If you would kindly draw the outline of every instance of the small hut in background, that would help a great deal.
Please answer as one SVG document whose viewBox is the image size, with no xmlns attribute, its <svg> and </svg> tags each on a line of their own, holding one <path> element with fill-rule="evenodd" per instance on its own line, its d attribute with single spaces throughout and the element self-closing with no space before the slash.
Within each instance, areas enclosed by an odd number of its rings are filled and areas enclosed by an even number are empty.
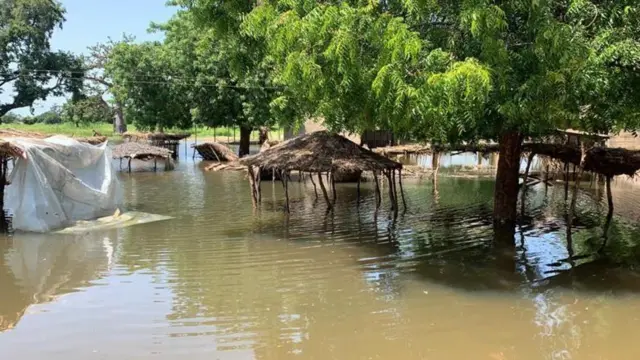
<svg viewBox="0 0 640 360">
<path fill-rule="evenodd" d="M 169 170 L 172 166 L 171 162 L 172 152 L 167 149 L 136 142 L 125 142 L 114 147 L 113 152 L 113 159 L 120 159 L 120 169 L 122 169 L 122 159 L 128 159 L 127 167 L 130 174 L 131 172 L 131 161 L 134 159 L 145 161 L 149 161 L 153 160 L 154 164 L 154 171 L 157 171 L 157 164 L 159 159 L 165 163 L 165 170 Z"/>
<path fill-rule="evenodd" d="M 360 146 L 346 138 L 337 134 L 326 131 L 318 131 L 291 139 L 262 151 L 258 154 L 240 159 L 239 163 L 248 167 L 254 207 L 261 201 L 260 183 L 260 171 L 271 171 L 280 174 L 285 191 L 286 203 L 285 211 L 289 212 L 289 197 L 288 190 L 289 172 L 296 171 L 309 174 L 317 197 L 317 188 L 312 176 L 315 174 L 325 200 L 328 206 L 328 210 L 332 210 L 336 199 L 335 180 L 334 174 L 339 171 L 355 172 L 372 171 L 374 176 L 376 189 L 376 207 L 380 207 L 381 199 L 379 180 L 379 175 L 385 176 L 388 180 L 389 196 L 392 206 L 392 210 L 398 211 L 398 199 L 396 185 L 396 174 L 403 202 L 406 206 L 402 185 L 401 174 L 402 164 L 386 158 Z M 332 198 L 330 198 L 323 179 L 323 173 L 329 181 Z M 358 181 L 358 202 L 360 195 L 360 181 Z"/>
<path fill-rule="evenodd" d="M 203 159 L 209 161 L 216 161 L 221 162 L 236 161 L 239 159 L 238 155 L 233 152 L 230 148 L 222 144 L 215 142 L 206 142 L 201 144 L 195 145 L 191 145 Z"/>
<path fill-rule="evenodd" d="M 127 142 L 145 143 L 152 146 L 164 148 L 171 151 L 171 157 L 175 160 L 178 156 L 178 147 L 181 141 L 190 137 L 190 133 L 173 134 L 159 133 L 134 133 L 128 132 L 122 135 L 123 139 Z"/>
</svg>

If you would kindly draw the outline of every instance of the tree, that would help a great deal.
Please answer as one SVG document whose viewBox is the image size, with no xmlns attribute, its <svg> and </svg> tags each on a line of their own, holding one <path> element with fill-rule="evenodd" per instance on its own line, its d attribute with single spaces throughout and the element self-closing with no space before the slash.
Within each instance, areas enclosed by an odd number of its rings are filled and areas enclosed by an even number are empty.
<svg viewBox="0 0 640 360">
<path fill-rule="evenodd" d="M 639 15 L 636 1 L 609 2 L 575 1 L 512 1 L 495 3 L 485 0 L 434 2 L 411 0 L 378 2 L 364 1 L 342 1 L 266 0 L 244 17 L 242 28 L 245 33 L 266 44 L 269 55 L 274 61 L 274 79 L 289 90 L 286 97 L 279 98 L 274 103 L 295 103 L 299 113 L 323 117 L 331 128 L 352 130 L 374 126 L 385 127 L 424 141 L 455 143 L 497 139 L 501 148 L 496 181 L 494 215 L 497 225 L 515 223 L 521 148 L 523 139 L 545 135 L 557 128 L 573 127 L 599 132 L 638 128 L 638 123 Z M 203 14 L 230 13 L 229 7 L 247 8 L 233 2 L 197 0 L 189 2 Z"/>
<path fill-rule="evenodd" d="M 114 85 L 113 80 L 109 78 L 105 72 L 105 67 L 108 61 L 114 47 L 120 43 L 125 43 L 130 44 L 134 42 L 135 38 L 125 34 L 122 40 L 116 41 L 109 38 L 107 42 L 103 43 L 99 43 L 93 46 L 89 47 L 89 55 L 86 59 L 85 66 L 87 72 L 86 79 L 94 86 L 89 86 L 92 93 L 100 95 L 102 97 L 105 93 L 110 92 Z M 124 112 L 122 100 L 115 96 L 114 101 L 114 132 L 121 134 L 127 132 L 127 125 L 124 116 Z"/>
<path fill-rule="evenodd" d="M 69 53 L 59 51 L 51 52 L 49 40 L 54 29 L 61 26 L 64 21 L 64 10 L 58 1 L 51 0 L 2 0 L 0 4 L 0 22 L 1 26 L 0 37 L 0 95 L 4 91 L 3 87 L 12 85 L 13 93 L 9 102 L 0 104 L 0 117 L 14 109 L 31 106 L 38 100 L 43 100 L 50 96 L 59 96 L 67 92 L 75 92 L 82 88 L 83 78 L 83 69 L 81 60 Z"/>
<path fill-rule="evenodd" d="M 114 115 L 114 111 L 101 96 L 97 95 L 91 96 L 83 96 L 71 99 L 65 103 L 62 109 L 62 117 L 64 121 L 71 122 L 77 126 L 84 125 L 97 122 L 102 123 L 109 123 L 113 122 Z"/>
<path fill-rule="evenodd" d="M 191 108 L 188 96 L 188 85 L 180 77 L 176 77 L 178 70 L 172 54 L 167 51 L 161 42 L 146 42 L 141 44 L 121 43 L 114 46 L 105 67 L 105 74 L 113 80 L 113 85 L 111 89 L 115 97 L 123 102 L 127 118 L 131 119 L 139 129 L 155 130 L 161 132 L 167 127 L 187 128 L 191 127 Z"/>
<path fill-rule="evenodd" d="M 282 93 L 282 88 L 274 85 L 271 80 L 271 65 L 265 55 L 265 45 L 259 41 L 240 32 L 241 17 L 253 8 L 252 2 L 238 2 L 234 5 L 225 2 L 222 7 L 230 6 L 218 16 L 203 12 L 198 7 L 177 1 L 172 4 L 185 6 L 188 10 L 180 12 L 166 24 L 156 26 L 166 34 L 165 45 L 179 63 L 182 76 L 196 81 L 190 88 L 190 93 L 195 121 L 206 126 L 240 126 L 240 140 L 239 155 L 243 156 L 249 153 L 250 138 L 252 131 L 265 126 L 272 126 L 277 120 L 272 111 L 272 101 Z"/>
</svg>

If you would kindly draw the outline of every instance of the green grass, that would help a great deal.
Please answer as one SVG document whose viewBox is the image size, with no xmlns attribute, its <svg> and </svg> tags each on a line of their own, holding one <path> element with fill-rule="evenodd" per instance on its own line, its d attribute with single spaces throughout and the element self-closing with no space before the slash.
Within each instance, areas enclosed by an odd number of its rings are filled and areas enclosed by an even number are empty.
<svg viewBox="0 0 640 360">
<path fill-rule="evenodd" d="M 94 130 L 105 136 L 112 137 L 117 137 L 118 135 L 113 133 L 113 125 L 106 123 L 97 123 L 84 125 L 77 127 L 73 124 L 69 123 L 55 124 L 43 124 L 39 123 L 31 125 L 16 123 L 10 124 L 0 124 L 0 129 L 5 129 L 10 128 L 18 130 L 34 132 L 53 135 L 57 134 L 80 137 L 88 137 L 93 136 Z M 172 129 L 165 129 L 165 133 L 182 133 L 187 132 L 192 134 L 192 138 L 196 133 L 198 138 L 228 138 L 229 141 L 239 141 L 240 133 L 239 128 L 234 129 L 229 127 L 215 129 L 198 127 L 186 130 Z M 282 140 L 284 135 L 283 130 L 277 129 L 269 133 L 269 139 Z M 133 132 L 137 131 L 136 126 L 129 124 L 128 131 Z M 258 140 L 258 131 L 252 132 L 252 140 Z"/>
</svg>

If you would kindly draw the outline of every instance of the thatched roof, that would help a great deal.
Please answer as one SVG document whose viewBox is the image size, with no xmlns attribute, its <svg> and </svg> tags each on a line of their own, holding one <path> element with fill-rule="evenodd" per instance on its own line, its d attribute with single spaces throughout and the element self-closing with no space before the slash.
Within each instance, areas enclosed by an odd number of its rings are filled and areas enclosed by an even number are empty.
<svg viewBox="0 0 640 360">
<path fill-rule="evenodd" d="M 402 168 L 402 164 L 398 163 L 364 148 L 340 135 L 324 131 L 319 131 L 294 138 L 278 144 L 255 155 L 240 159 L 240 163 L 246 166 L 259 166 L 266 169 L 286 170 L 287 171 L 296 170 L 308 172 L 327 172 L 339 169 L 359 171 L 375 171 Z"/>
<path fill-rule="evenodd" d="M 172 141 L 177 141 L 182 140 L 191 136 L 191 133 L 172 134 L 164 133 L 144 133 L 128 132 L 124 134 L 123 133 L 122 137 L 129 140 L 136 141 L 140 140 L 159 141 L 169 140 Z"/>
<path fill-rule="evenodd" d="M 238 155 L 237 155 L 228 147 L 222 144 L 215 142 L 207 142 L 200 144 L 196 145 L 192 145 L 196 150 L 201 157 L 205 160 L 212 161 L 235 161 L 239 159 Z"/>
<path fill-rule="evenodd" d="M 19 157 L 23 156 L 23 150 L 10 142 L 5 140 L 0 140 L 0 157 Z"/>
<path fill-rule="evenodd" d="M 172 153 L 170 150 L 163 148 L 135 142 L 127 142 L 118 145 L 113 148 L 113 158 L 119 159 L 124 158 L 141 159 L 146 160 L 144 159 L 160 158 L 165 159 L 170 157 Z"/>
<path fill-rule="evenodd" d="M 18 157 L 23 156 L 23 150 L 19 147 L 12 143 L 12 139 L 22 138 L 35 139 L 45 139 L 54 135 L 50 135 L 36 132 L 25 131 L 8 128 L 6 129 L 0 129 L 0 157 Z M 80 142 L 84 142 L 93 145 L 103 144 L 108 138 L 104 136 L 96 136 L 92 137 L 71 137 Z"/>
<path fill-rule="evenodd" d="M 26 131 L 18 130 L 14 129 L 9 128 L 5 129 L 0 129 L 0 139 L 10 140 L 12 138 L 23 138 L 40 139 L 44 139 L 55 135 Z M 77 141 L 91 144 L 92 145 L 96 145 L 101 144 L 108 140 L 106 136 L 98 135 L 100 136 L 84 137 L 80 137 L 70 136 Z"/>
</svg>

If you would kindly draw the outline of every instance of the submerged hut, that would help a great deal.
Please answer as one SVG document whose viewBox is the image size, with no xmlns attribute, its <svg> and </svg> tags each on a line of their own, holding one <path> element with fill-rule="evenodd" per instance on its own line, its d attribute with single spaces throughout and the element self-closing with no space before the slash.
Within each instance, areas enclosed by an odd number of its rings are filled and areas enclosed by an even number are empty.
<svg viewBox="0 0 640 360">
<path fill-rule="evenodd" d="M 157 163 L 158 159 L 165 162 L 165 169 L 169 169 L 171 165 L 171 157 L 172 153 L 170 150 L 163 148 L 135 142 L 125 142 L 114 147 L 113 152 L 113 159 L 120 159 L 120 168 L 122 168 L 122 159 L 128 159 L 128 163 L 127 165 L 129 174 L 131 171 L 131 161 L 134 159 L 145 161 L 154 161 L 154 171 L 157 171 Z"/>
<path fill-rule="evenodd" d="M 53 135 L 34 132 L 30 132 L 8 128 L 6 129 L 0 129 L 0 232 L 6 232 L 10 230 L 10 220 L 8 215 L 5 210 L 5 187 L 11 184 L 8 180 L 9 172 L 16 164 L 15 160 L 19 158 L 27 159 L 27 148 L 35 142 L 51 146 L 52 144 L 43 139 L 51 138 Z M 108 139 L 103 136 L 96 136 L 92 137 L 70 137 L 80 143 L 87 143 L 91 145 L 103 145 Z M 30 187 L 32 191 L 39 191 L 39 189 L 33 189 L 31 185 L 20 184 L 20 185 Z M 60 151 L 53 147 L 53 151 Z"/>
<path fill-rule="evenodd" d="M 380 207 L 381 197 L 378 175 L 383 175 L 387 178 L 389 185 L 389 196 L 392 206 L 392 210 L 397 210 L 396 172 L 403 202 L 406 206 L 402 185 L 401 176 L 402 164 L 377 154 L 359 145 L 340 135 L 326 131 L 318 131 L 291 139 L 263 151 L 258 154 L 240 159 L 239 163 L 248 167 L 252 196 L 255 207 L 260 201 L 260 171 L 272 171 L 280 174 L 285 189 L 286 205 L 285 210 L 289 212 L 289 199 L 288 190 L 289 172 L 296 171 L 303 173 L 309 173 L 317 197 L 317 188 L 312 175 L 316 176 L 329 210 L 332 210 L 336 199 L 335 182 L 335 173 L 339 171 L 357 172 L 372 171 L 374 176 L 376 187 L 376 205 Z M 323 174 L 326 174 L 331 185 L 332 199 L 330 199 L 323 180 Z M 360 181 L 358 181 L 358 200 L 360 195 Z"/>
<path fill-rule="evenodd" d="M 188 138 L 192 135 L 189 133 L 179 133 L 175 134 L 163 133 L 144 133 L 128 132 L 122 135 L 125 142 L 130 142 L 145 143 L 152 146 L 164 148 L 171 151 L 171 157 L 175 159 L 178 155 L 178 148 L 180 141 Z"/>
<path fill-rule="evenodd" d="M 222 144 L 215 142 L 206 142 L 201 144 L 195 145 L 191 145 L 203 159 L 209 161 L 216 161 L 220 162 L 235 161 L 239 159 L 238 155 L 237 155 L 228 147 Z"/>
</svg>

